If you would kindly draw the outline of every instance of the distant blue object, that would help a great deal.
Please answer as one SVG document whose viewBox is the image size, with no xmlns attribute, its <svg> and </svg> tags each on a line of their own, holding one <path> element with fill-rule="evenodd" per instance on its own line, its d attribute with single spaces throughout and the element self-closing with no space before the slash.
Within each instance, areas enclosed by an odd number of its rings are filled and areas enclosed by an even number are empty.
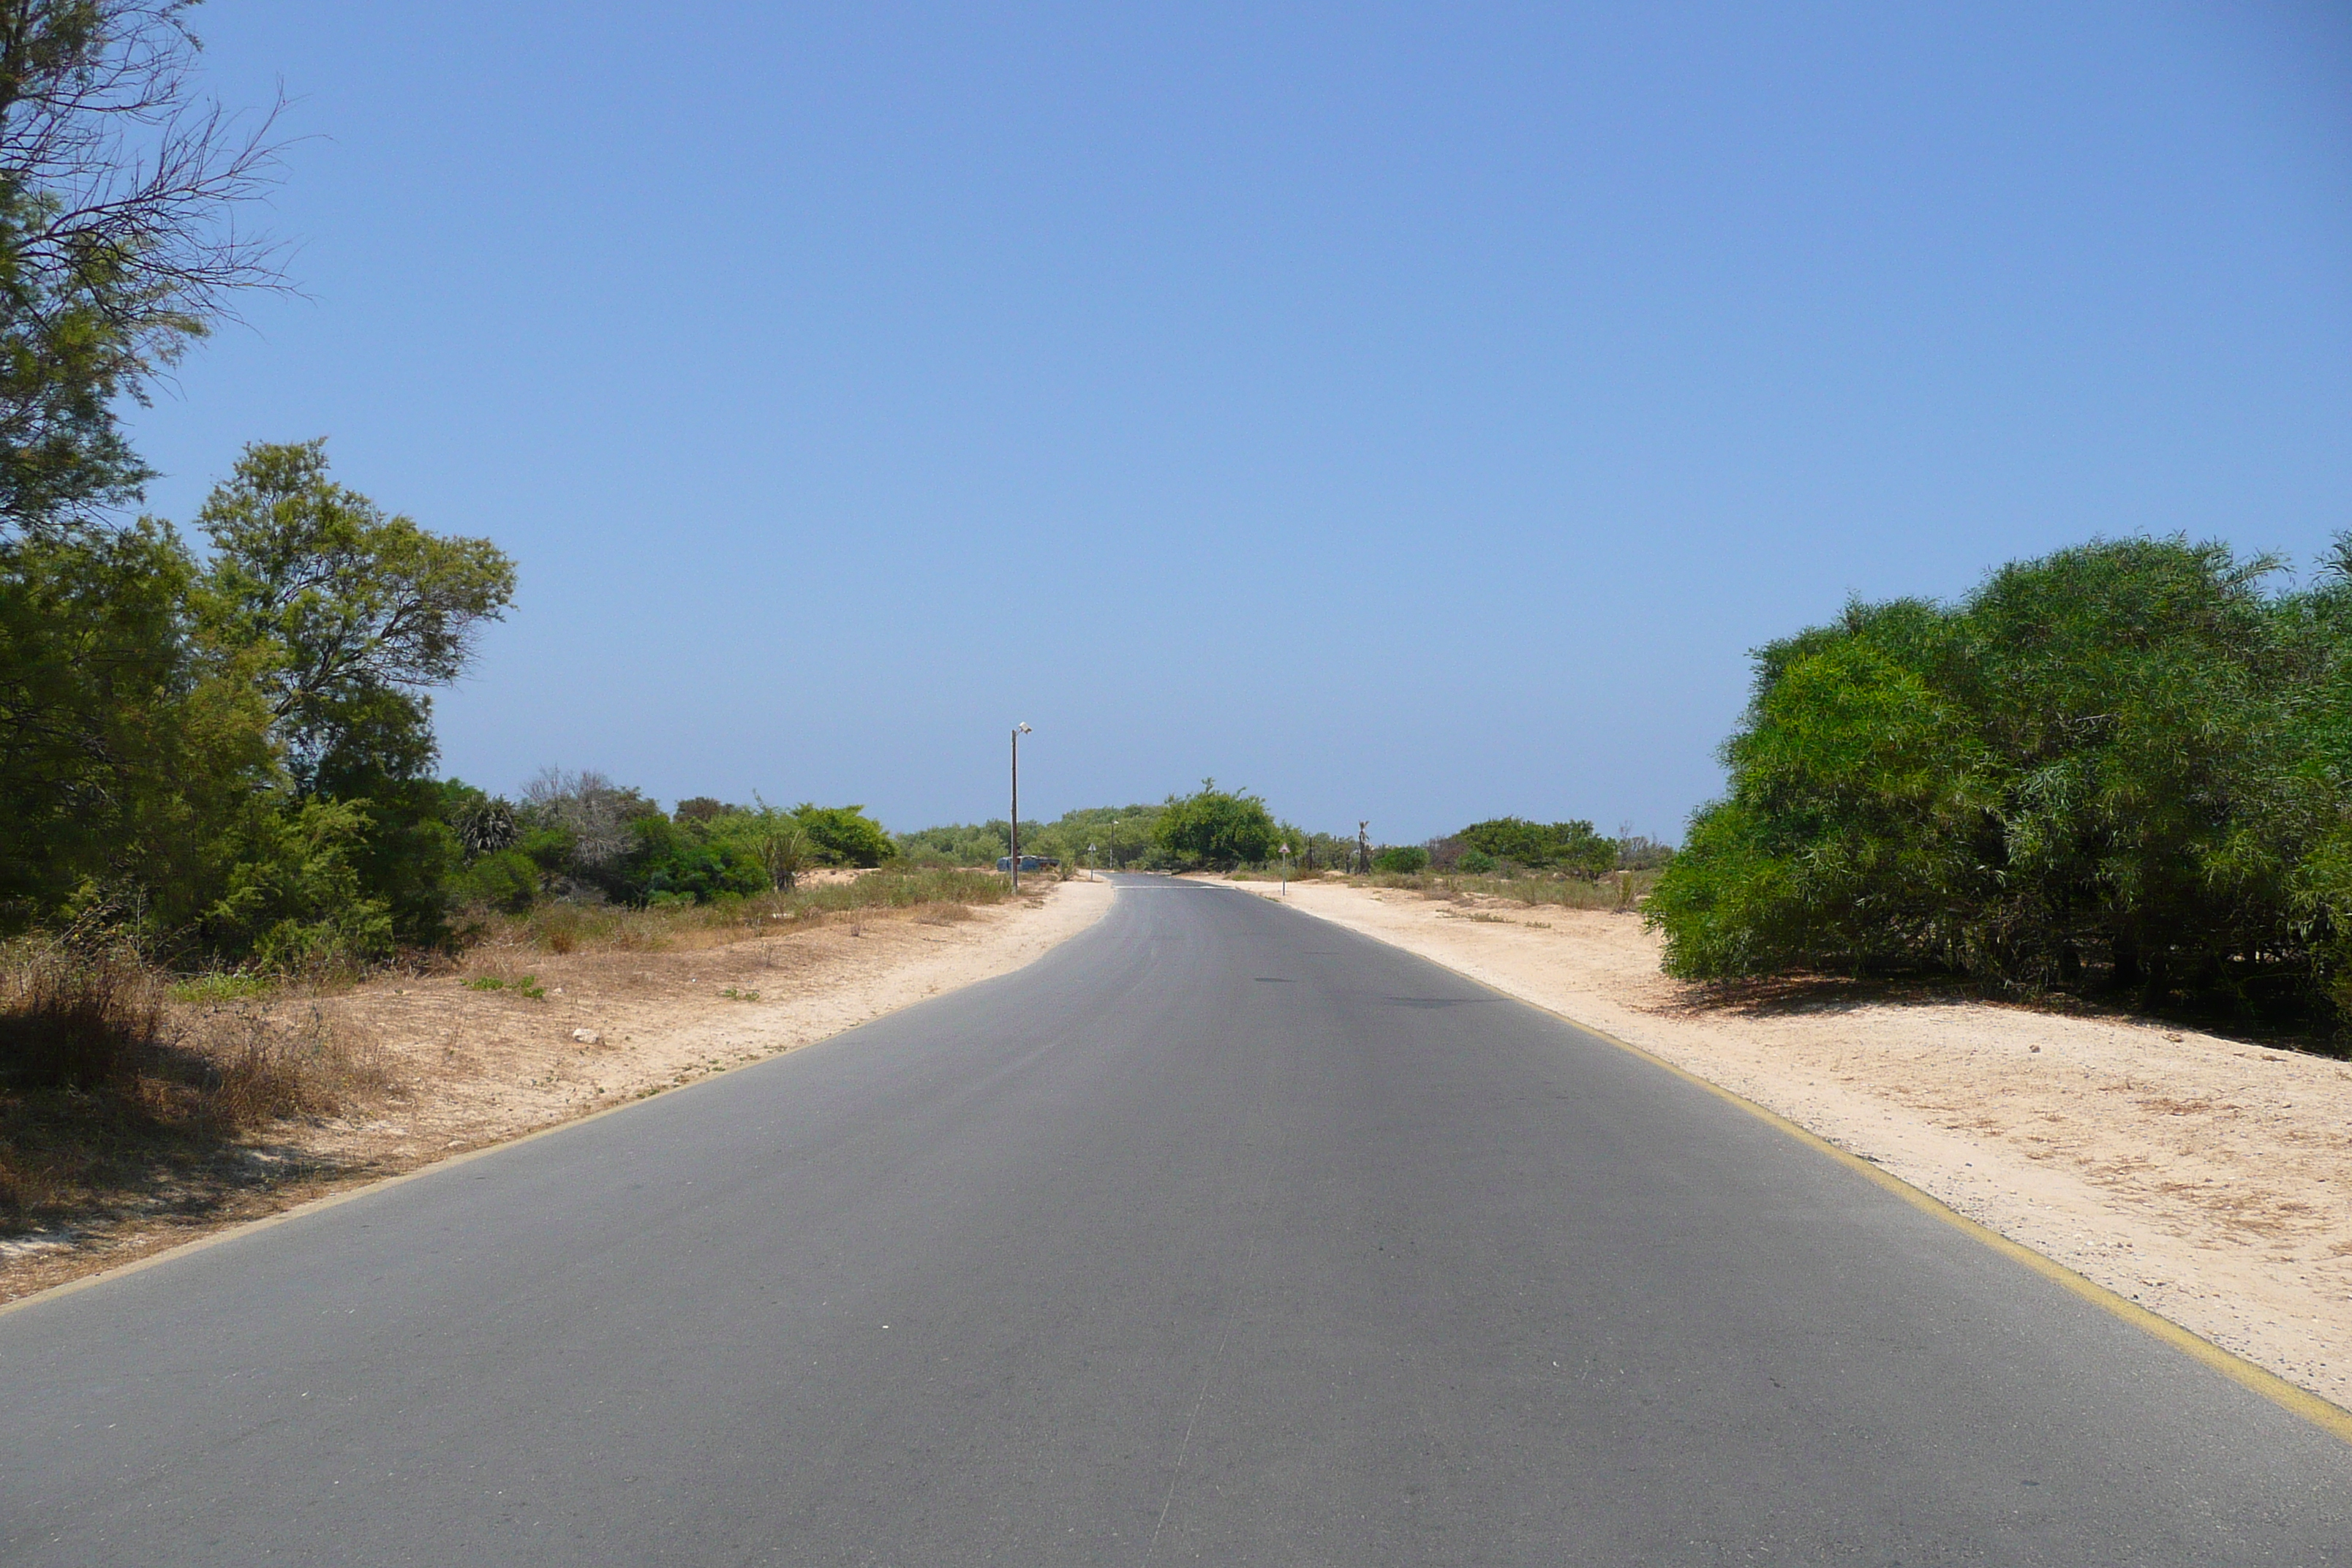
<svg viewBox="0 0 2352 1568">
<path fill-rule="evenodd" d="M 1025 872 L 1059 868 L 1059 858 L 1024 854 L 1020 861 L 1021 869 Z M 1000 872 L 1011 872 L 1013 865 L 1012 857 L 999 857 L 994 867 Z"/>
</svg>

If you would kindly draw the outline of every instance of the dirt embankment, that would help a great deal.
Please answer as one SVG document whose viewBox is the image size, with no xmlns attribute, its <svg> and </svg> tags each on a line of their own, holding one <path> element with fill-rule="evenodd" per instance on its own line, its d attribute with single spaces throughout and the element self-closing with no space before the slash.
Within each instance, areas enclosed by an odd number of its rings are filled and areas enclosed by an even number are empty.
<svg viewBox="0 0 2352 1568">
<path fill-rule="evenodd" d="M 2081 1017 L 1986 1002 L 1876 997 L 1816 988 L 1729 1005 L 1660 973 L 1658 942 L 1631 916 L 1437 899 L 1406 891 L 1293 883 L 1293 906 L 1431 958 L 1501 990 L 1612 1034 L 1762 1105 L 1875 1163 L 1960 1212 L 2339 1405 L 2352 1406 L 2352 1065 L 2181 1028 L 2121 1017 Z M 1242 883 L 1250 892 L 1277 897 L 1274 885 Z"/>
<path fill-rule="evenodd" d="M 368 1079 L 390 1084 L 350 1115 L 282 1121 L 130 1187 L 94 1194 L 71 1220 L 0 1240 L 0 1300 L 10 1300 L 359 1183 L 381 1179 L 812 1043 L 912 1004 L 1021 967 L 1102 916 L 1116 895 L 1111 885 L 1073 880 L 996 907 L 862 910 L 751 940 L 656 951 L 583 950 L 559 954 L 520 944 L 474 948 L 456 973 L 385 978 L 331 995 L 216 1007 L 302 1015 L 306 1031 L 363 1061 Z"/>
</svg>

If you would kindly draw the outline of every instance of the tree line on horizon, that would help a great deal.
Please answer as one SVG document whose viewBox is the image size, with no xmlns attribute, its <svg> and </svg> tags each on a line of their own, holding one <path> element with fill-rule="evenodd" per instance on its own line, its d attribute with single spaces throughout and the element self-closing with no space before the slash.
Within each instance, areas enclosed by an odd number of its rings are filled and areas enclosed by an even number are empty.
<svg viewBox="0 0 2352 1568">
<path fill-rule="evenodd" d="M 1254 792 L 1221 789 L 1209 778 L 1197 792 L 1148 804 L 1075 809 L 1051 821 L 1024 821 L 1020 839 L 1024 851 L 1075 865 L 1171 871 L 1271 868 L 1288 846 L 1288 862 L 1297 870 L 1372 870 L 1408 874 L 1428 869 L 1479 875 L 1544 873 L 1593 877 L 1615 868 L 1654 869 L 1672 857 L 1670 847 L 1639 835 L 1612 838 L 1598 834 L 1589 820 L 1544 824 L 1509 816 L 1473 824 L 1451 835 L 1418 844 L 1360 843 L 1354 835 L 1317 832 L 1280 818 Z M 898 836 L 901 852 L 925 864 L 975 866 L 990 865 L 1009 852 L 1009 826 L 1004 818 L 941 826 Z M 1363 849 L 1370 850 L 1371 865 L 1361 865 Z"/>
</svg>

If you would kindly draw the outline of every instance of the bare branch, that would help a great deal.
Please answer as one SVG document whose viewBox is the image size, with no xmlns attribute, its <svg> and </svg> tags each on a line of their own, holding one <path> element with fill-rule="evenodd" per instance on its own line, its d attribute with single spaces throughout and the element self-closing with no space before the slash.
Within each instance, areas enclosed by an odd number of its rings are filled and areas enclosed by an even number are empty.
<svg viewBox="0 0 2352 1568">
<path fill-rule="evenodd" d="M 233 113 L 195 89 L 198 42 L 186 25 L 186 0 L 0 0 L 0 526 L 28 527 L 134 493 L 146 473 L 122 442 L 112 416 L 118 397 L 143 398 L 144 386 L 215 322 L 235 318 L 235 297 L 250 289 L 285 290 L 283 244 L 237 224 L 236 211 L 266 193 L 280 176 L 282 95 L 258 115 Z"/>
</svg>

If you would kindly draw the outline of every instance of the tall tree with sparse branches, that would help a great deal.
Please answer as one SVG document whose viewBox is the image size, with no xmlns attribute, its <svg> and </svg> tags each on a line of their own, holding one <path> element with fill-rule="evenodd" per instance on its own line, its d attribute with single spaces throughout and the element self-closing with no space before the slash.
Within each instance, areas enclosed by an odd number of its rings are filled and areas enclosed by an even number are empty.
<svg viewBox="0 0 2352 1568">
<path fill-rule="evenodd" d="M 116 414 L 123 399 L 142 400 L 150 385 L 247 289 L 284 288 L 278 246 L 238 224 L 236 214 L 276 178 L 278 105 L 257 115 L 236 115 L 197 91 L 193 72 L 200 44 L 187 24 L 191 0 L 0 0 L 0 537 L 72 529 L 134 499 L 150 471 L 128 445 Z"/>
</svg>

